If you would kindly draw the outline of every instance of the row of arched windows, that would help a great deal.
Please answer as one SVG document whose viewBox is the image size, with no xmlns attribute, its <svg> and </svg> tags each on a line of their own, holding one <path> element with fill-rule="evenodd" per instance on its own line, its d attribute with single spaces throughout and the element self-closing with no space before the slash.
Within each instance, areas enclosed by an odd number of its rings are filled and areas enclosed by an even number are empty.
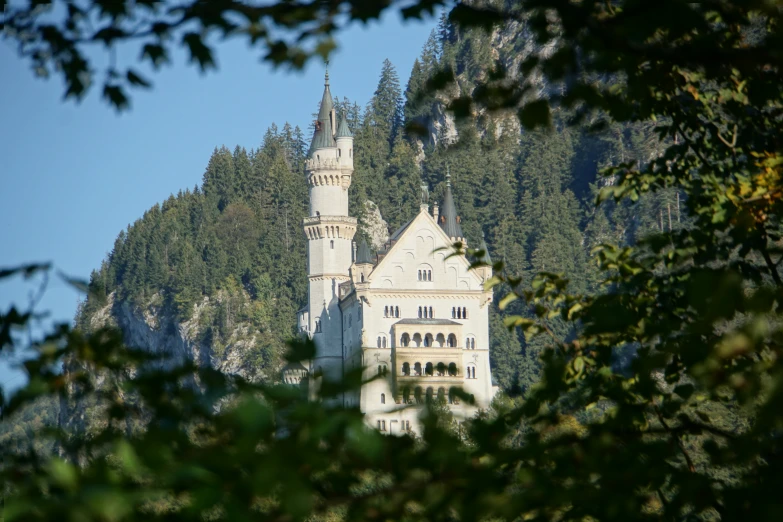
<svg viewBox="0 0 783 522">
<path fill-rule="evenodd" d="M 430 307 L 423 306 L 425 307 L 420 306 L 419 308 L 418 306 L 418 318 L 433 318 L 433 309 L 430 305 Z"/>
<path fill-rule="evenodd" d="M 413 391 L 413 396 L 411 399 L 411 389 L 406 387 L 402 391 L 402 398 L 404 403 L 411 404 L 421 404 L 425 402 L 430 403 L 436 400 L 443 404 L 459 404 L 459 400 L 454 388 L 450 388 L 447 395 L 446 390 L 443 386 L 437 389 L 437 396 L 433 387 L 428 387 L 425 392 L 422 387 L 416 387 Z"/>
<path fill-rule="evenodd" d="M 452 319 L 467 319 L 467 311 L 466 307 L 453 307 L 452 310 Z"/>
<path fill-rule="evenodd" d="M 432 270 L 418 270 L 418 281 L 432 281 Z"/>
<path fill-rule="evenodd" d="M 457 338 L 453 333 L 446 337 L 441 333 L 435 337 L 430 333 L 425 334 L 423 338 L 420 333 L 415 333 L 412 338 L 408 333 L 403 333 L 400 340 L 400 346 L 405 347 L 457 347 Z"/>
<path fill-rule="evenodd" d="M 475 349 L 475 338 L 469 337 L 465 339 L 467 340 L 466 341 L 465 348 L 468 349 Z"/>
<path fill-rule="evenodd" d="M 402 364 L 401 373 L 404 376 L 457 376 L 458 372 L 456 363 L 451 363 L 447 366 L 445 363 L 441 362 L 434 364 L 430 362 L 426 363 L 423 368 L 421 362 L 415 362 L 412 367 L 410 363 L 406 362 Z"/>
<path fill-rule="evenodd" d="M 475 366 L 468 366 L 466 369 L 466 377 L 469 379 L 476 379 L 476 370 Z"/>
<path fill-rule="evenodd" d="M 387 348 L 387 338 L 384 336 L 378 336 L 377 341 L 377 348 Z"/>
<path fill-rule="evenodd" d="M 399 306 L 385 306 L 384 311 L 384 317 L 389 317 L 398 318 L 400 317 L 400 313 Z"/>
</svg>

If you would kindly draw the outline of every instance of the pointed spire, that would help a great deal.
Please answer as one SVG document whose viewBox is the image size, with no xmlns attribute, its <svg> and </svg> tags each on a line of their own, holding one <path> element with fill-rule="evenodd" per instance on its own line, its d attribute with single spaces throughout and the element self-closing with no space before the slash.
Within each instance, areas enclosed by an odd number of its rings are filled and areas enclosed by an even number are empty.
<svg viewBox="0 0 783 522">
<path fill-rule="evenodd" d="M 372 264 L 372 258 L 369 246 L 366 239 L 362 239 L 358 249 L 357 255 L 356 264 Z"/>
<path fill-rule="evenodd" d="M 447 165 L 446 187 L 446 191 L 443 204 L 440 215 L 439 224 L 446 234 L 451 238 L 464 238 L 460 224 L 455 205 L 451 188 L 451 180 L 450 173 Z"/>
<path fill-rule="evenodd" d="M 334 142 L 332 125 L 331 120 L 331 113 L 333 110 L 333 99 L 330 90 L 328 68 L 325 74 L 324 90 L 319 110 L 318 118 L 316 122 L 316 127 L 310 149 L 310 153 L 319 148 L 334 147 Z"/>
<path fill-rule="evenodd" d="M 347 118 L 345 112 L 343 111 L 339 121 L 335 138 L 348 137 L 354 137 L 347 123 Z"/>
</svg>

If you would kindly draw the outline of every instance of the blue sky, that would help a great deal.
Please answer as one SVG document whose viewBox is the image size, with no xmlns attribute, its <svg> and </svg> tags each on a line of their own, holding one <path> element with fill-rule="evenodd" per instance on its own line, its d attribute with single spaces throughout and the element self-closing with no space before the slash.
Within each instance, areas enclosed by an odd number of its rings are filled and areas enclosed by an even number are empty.
<svg viewBox="0 0 783 522">
<path fill-rule="evenodd" d="M 111 249 L 117 233 L 142 215 L 146 209 L 183 189 L 199 184 L 211 153 L 217 145 L 258 147 L 266 129 L 274 122 L 280 126 L 287 121 L 306 129 L 323 91 L 323 63 L 313 60 L 303 72 L 277 71 L 259 61 L 259 52 L 238 41 L 218 45 L 218 70 L 202 75 L 195 66 L 187 66 L 184 54 L 176 52 L 172 65 L 153 75 L 154 89 L 133 91 L 131 110 L 118 115 L 100 99 L 100 91 L 94 88 L 80 104 L 62 101 L 63 85 L 57 76 L 46 80 L 34 79 L 27 63 L 18 58 L 13 47 L 0 40 L 0 115 L 0 177 L 3 189 L 0 194 L 0 268 L 46 260 L 68 275 L 86 279 Z M 396 67 L 404 88 L 413 64 L 436 20 L 402 23 L 396 12 L 369 26 L 357 25 L 338 35 L 339 48 L 330 59 L 332 94 L 366 104 L 376 87 L 383 59 L 389 58 Z M 73 318 L 80 294 L 54 276 L 36 309 L 51 312 L 50 320 L 69 321 Z M 0 281 L 0 306 L 4 311 L 13 303 L 24 308 L 41 281 Z M 13 387 L 23 382 L 21 374 L 0 361 L 0 384 Z M 135 47 L 118 52 L 119 64 L 134 64 Z M 98 53 L 95 66 L 105 67 L 107 57 Z"/>
</svg>

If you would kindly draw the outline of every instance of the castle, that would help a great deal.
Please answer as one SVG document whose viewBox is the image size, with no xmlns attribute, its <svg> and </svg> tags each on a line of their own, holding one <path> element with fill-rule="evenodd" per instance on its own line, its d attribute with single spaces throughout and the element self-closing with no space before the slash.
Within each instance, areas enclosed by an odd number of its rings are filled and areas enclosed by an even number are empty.
<svg viewBox="0 0 783 522">
<path fill-rule="evenodd" d="M 384 250 L 373 256 L 364 240 L 357 247 L 353 240 L 357 229 L 357 219 L 348 215 L 348 192 L 353 176 L 353 137 L 344 115 L 336 116 L 327 71 L 325 86 L 306 166 L 310 200 L 309 215 L 302 223 L 307 240 L 308 304 L 298 312 L 298 329 L 315 340 L 316 354 L 308 365 L 294 364 L 284 368 L 284 381 L 309 387 L 312 396 L 322 377 L 339 378 L 353 368 L 365 367 L 365 378 L 378 377 L 341 398 L 345 406 L 359 406 L 368 424 L 391 435 L 419 429 L 419 408 L 402 406 L 436 400 L 448 404 L 457 419 L 470 418 L 478 408 L 487 408 L 495 392 L 490 374 L 488 316 L 492 293 L 482 286 L 491 275 L 490 267 L 469 270 L 470 261 L 463 255 L 449 256 L 453 242 L 465 240 L 448 181 L 441 211 L 436 204 L 431 215 L 424 194 L 418 215 L 391 235 Z M 457 386 L 475 397 L 475 405 L 469 405 L 450 390 Z"/>
</svg>

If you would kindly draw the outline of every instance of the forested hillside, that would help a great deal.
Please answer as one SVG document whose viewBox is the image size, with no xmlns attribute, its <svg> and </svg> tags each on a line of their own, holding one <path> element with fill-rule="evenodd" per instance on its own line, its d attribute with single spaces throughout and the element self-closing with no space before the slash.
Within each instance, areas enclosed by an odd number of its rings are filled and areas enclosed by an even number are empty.
<svg viewBox="0 0 783 522">
<path fill-rule="evenodd" d="M 663 191 L 632 204 L 595 210 L 592 202 L 600 179 L 597 172 L 606 164 L 632 161 L 644 164 L 657 156 L 660 146 L 650 127 L 617 125 L 597 134 L 557 125 L 555 132 L 521 132 L 514 115 L 484 113 L 456 121 L 444 108 L 449 97 L 472 94 L 476 80 L 487 76 L 489 66 L 509 55 L 519 62 L 527 52 L 524 27 L 518 24 L 487 34 L 479 30 L 458 31 L 444 19 L 425 44 L 404 89 L 391 62 L 382 64 L 378 87 L 364 108 L 347 99 L 336 99 L 337 112 L 345 112 L 355 135 L 355 175 L 350 194 L 352 213 L 361 219 L 366 200 L 376 203 L 392 231 L 418 212 L 419 187 L 423 181 L 432 189 L 432 202 L 441 201 L 448 170 L 469 244 L 477 245 L 483 232 L 494 261 L 503 260 L 510 272 L 522 275 L 525 281 L 539 271 L 564 272 L 577 292 L 593 289 L 597 275 L 590 257 L 591 248 L 607 240 L 631 243 L 649 231 L 683 227 L 678 193 Z M 216 147 L 200 184 L 157 205 L 119 235 L 108 258 L 91 276 L 92 295 L 81 305 L 77 323 L 86 330 L 110 320 L 128 329 L 129 316 L 138 317 L 150 329 L 186 339 L 207 362 L 225 369 L 270 378 L 279 366 L 284 340 L 294 334 L 295 314 L 306 298 L 305 243 L 300 224 L 308 206 L 303 164 L 312 130 L 286 125 L 269 129 L 258 149 Z M 524 390 L 537 379 L 539 340 L 528 343 L 521 333 L 509 333 L 503 326 L 500 312 L 494 307 L 491 316 L 493 374 L 504 389 Z M 427 82 L 445 66 L 456 72 L 456 81 L 437 94 L 425 91 Z M 406 126 L 431 129 L 429 137 L 405 131 Z M 554 323 L 551 328 L 562 337 L 570 335 L 565 325 Z"/>
</svg>

